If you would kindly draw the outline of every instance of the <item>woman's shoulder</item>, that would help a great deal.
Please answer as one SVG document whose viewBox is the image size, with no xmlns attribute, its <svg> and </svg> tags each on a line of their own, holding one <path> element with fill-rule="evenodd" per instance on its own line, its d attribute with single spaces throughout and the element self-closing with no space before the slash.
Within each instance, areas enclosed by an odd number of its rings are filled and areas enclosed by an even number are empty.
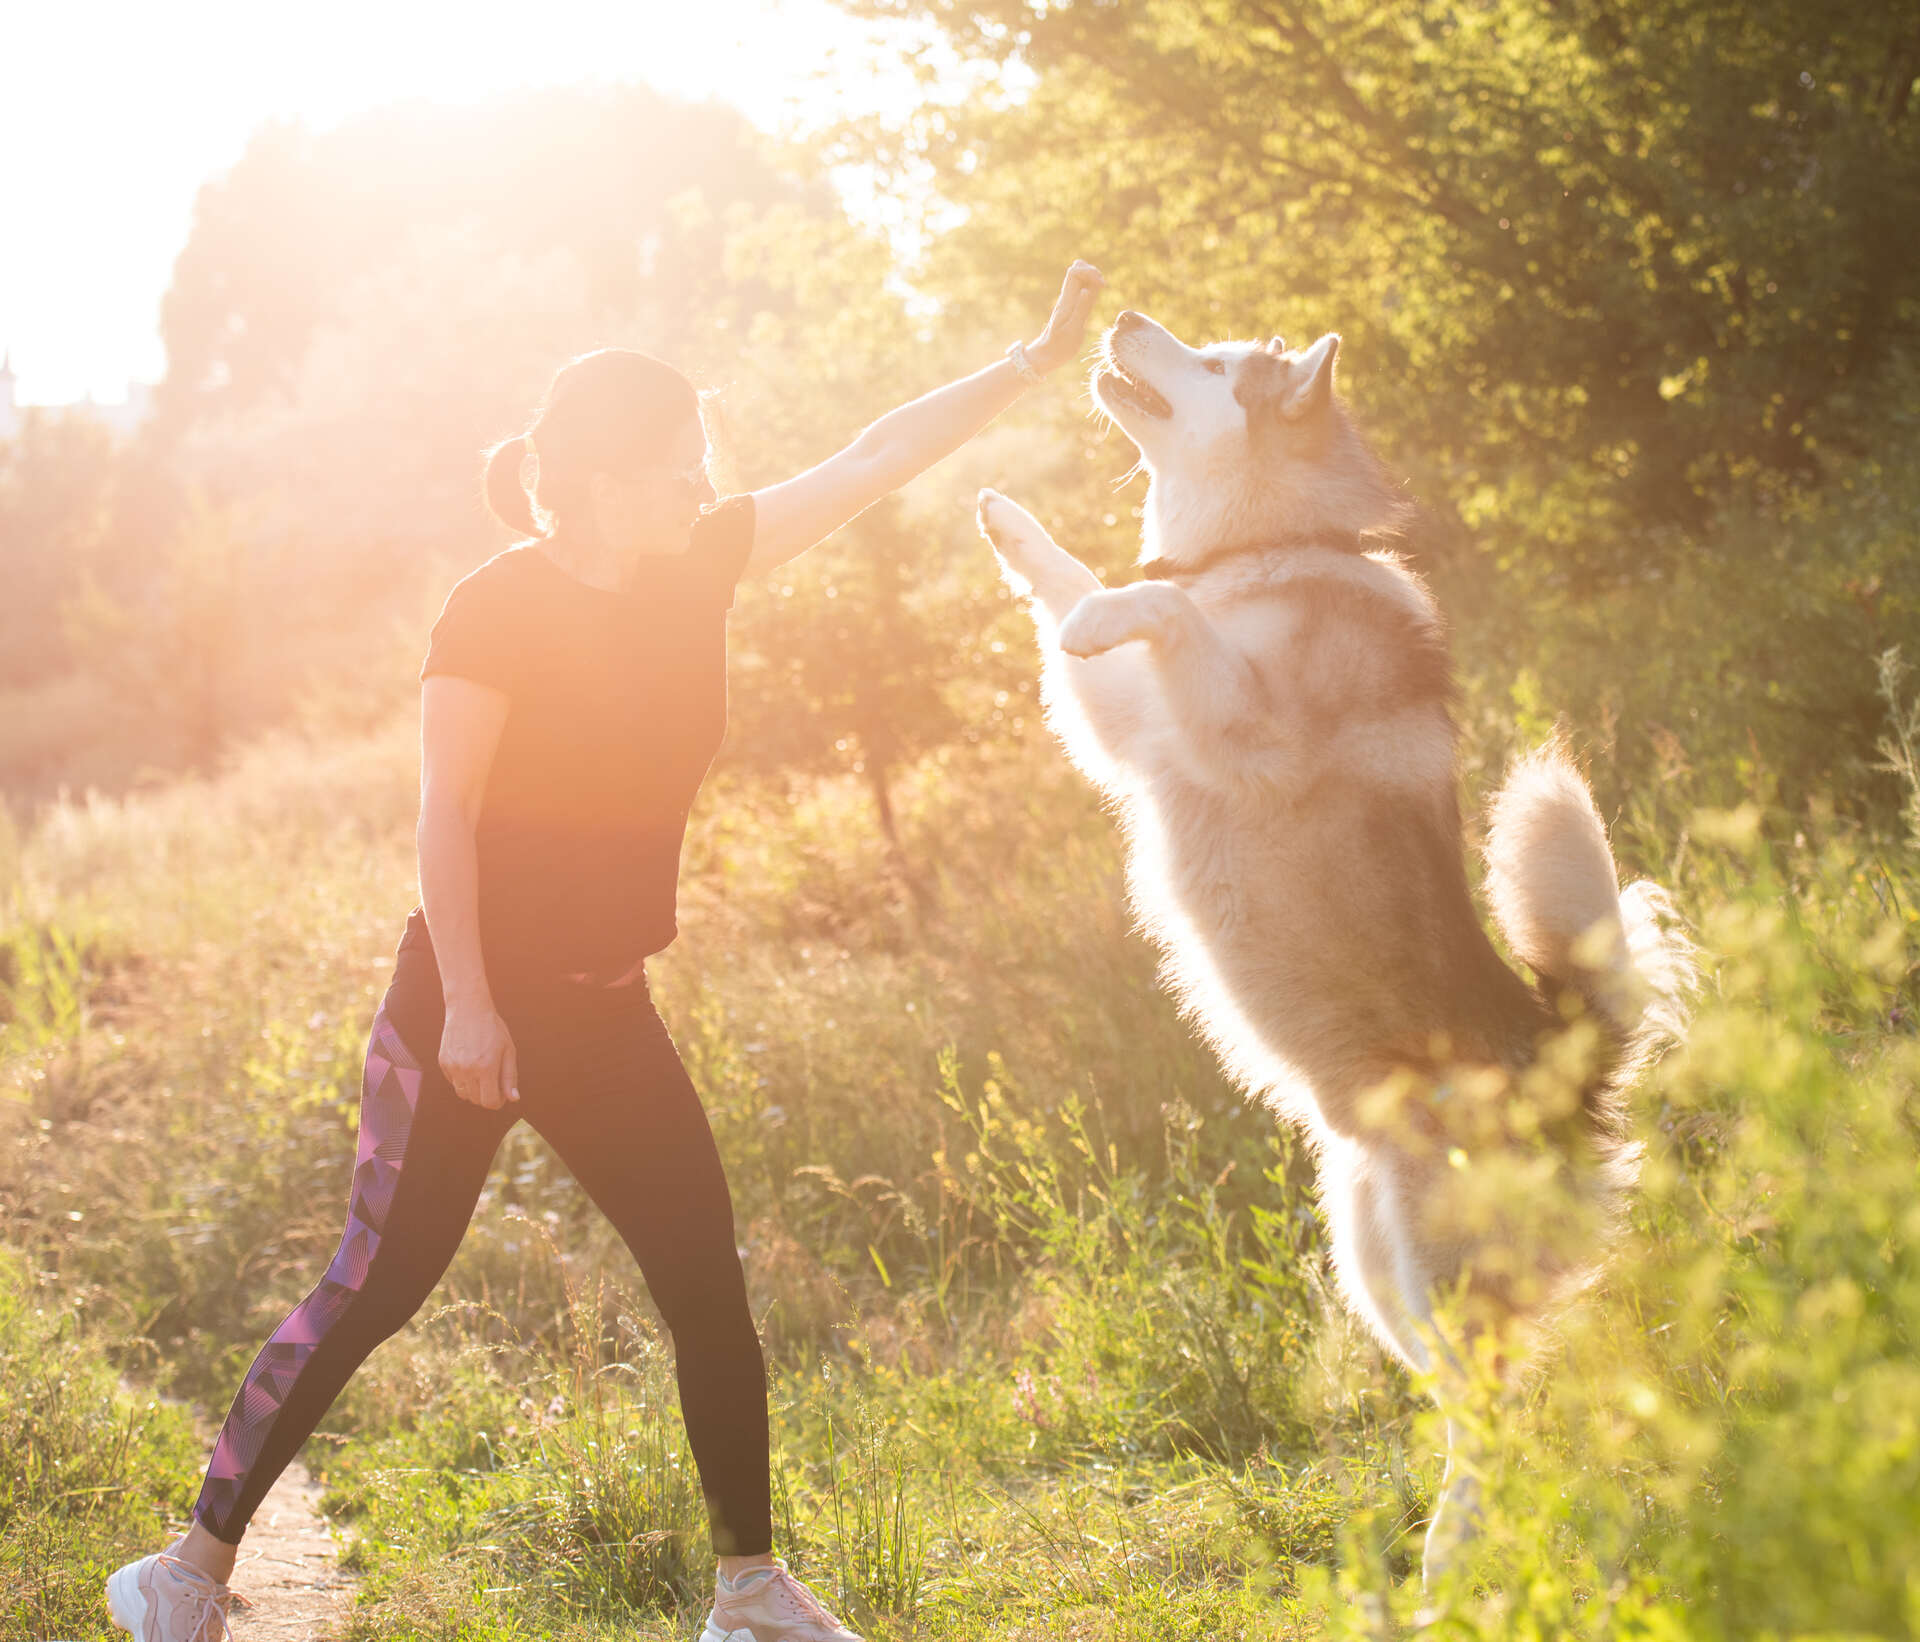
<svg viewBox="0 0 1920 1642">
<path fill-rule="evenodd" d="M 430 633 L 427 653 L 419 673 L 422 679 L 436 672 L 457 673 L 507 690 L 517 686 L 518 653 L 526 633 L 540 630 L 546 623 L 527 619 L 537 580 L 527 574 L 526 554 L 535 550 L 523 543 L 505 549 L 468 571 L 451 585 Z"/>
<path fill-rule="evenodd" d="M 452 583 L 446 601 L 449 606 L 494 605 L 505 599 L 524 597 L 527 589 L 538 581 L 540 552 L 531 540 L 512 544 L 471 568 Z"/>
<path fill-rule="evenodd" d="M 731 607 L 735 588 L 752 549 L 755 526 L 755 501 L 751 492 L 742 492 L 719 499 L 696 517 L 688 556 L 700 566 L 703 577 L 723 596 L 726 606 Z"/>
<path fill-rule="evenodd" d="M 514 543 L 494 554 L 468 572 L 468 578 L 484 577 L 492 581 L 512 580 L 530 568 L 539 568 L 535 562 L 544 558 L 534 539 L 528 538 Z"/>
</svg>

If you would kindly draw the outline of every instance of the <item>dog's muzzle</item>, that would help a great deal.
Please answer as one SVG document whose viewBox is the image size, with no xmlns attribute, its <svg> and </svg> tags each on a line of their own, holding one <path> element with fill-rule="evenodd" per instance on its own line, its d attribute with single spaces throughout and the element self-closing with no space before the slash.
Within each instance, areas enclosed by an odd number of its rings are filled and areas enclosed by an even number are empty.
<svg viewBox="0 0 1920 1642">
<path fill-rule="evenodd" d="M 1104 397 L 1137 409 L 1147 416 L 1159 419 L 1171 418 L 1172 406 L 1150 383 L 1128 371 L 1108 347 L 1107 354 L 1107 367 L 1097 375 L 1095 385 Z"/>
</svg>

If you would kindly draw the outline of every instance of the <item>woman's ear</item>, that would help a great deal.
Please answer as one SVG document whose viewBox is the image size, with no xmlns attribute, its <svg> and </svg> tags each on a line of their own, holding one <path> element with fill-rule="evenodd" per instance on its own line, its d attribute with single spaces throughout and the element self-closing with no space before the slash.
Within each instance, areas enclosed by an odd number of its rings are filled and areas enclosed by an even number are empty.
<svg viewBox="0 0 1920 1642">
<path fill-rule="evenodd" d="M 587 522 L 597 536 L 604 540 L 617 539 L 623 532 L 623 520 L 628 505 L 622 493 L 622 488 L 616 479 L 603 471 L 595 471 L 588 475 L 586 493 L 589 517 Z"/>
</svg>

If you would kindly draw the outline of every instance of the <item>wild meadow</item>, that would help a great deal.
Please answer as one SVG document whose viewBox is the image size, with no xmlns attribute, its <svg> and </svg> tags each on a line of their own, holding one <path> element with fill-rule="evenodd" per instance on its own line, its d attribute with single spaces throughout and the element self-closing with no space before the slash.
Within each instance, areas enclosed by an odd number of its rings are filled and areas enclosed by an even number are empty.
<svg viewBox="0 0 1920 1642">
<path fill-rule="evenodd" d="M 664 1010 L 705 1097 L 731 1174 L 740 1242 L 772 1371 L 780 1544 L 876 1637 L 1264 1638 L 1374 1635 L 1418 1605 L 1418 1540 L 1444 1444 L 1418 1387 L 1385 1362 L 1332 1296 L 1302 1150 L 1225 1085 L 1155 986 L 1153 955 L 1130 933 L 1111 826 L 1038 733 L 1007 748 L 927 761 L 900 788 L 898 859 L 889 858 L 860 788 L 826 780 L 792 803 L 739 780 L 707 793 L 690 846 L 681 941 L 654 969 Z M 1690 1039 L 1637 1095 L 1643 1180 L 1609 1276 L 1566 1320 L 1525 1393 L 1475 1409 L 1490 1444 L 1488 1527 L 1469 1575 L 1443 1594 L 1442 1636 L 1909 1636 L 1920 1619 L 1920 1263 L 1915 1164 L 1920 865 L 1915 700 L 1896 663 L 1885 674 L 1890 791 L 1904 781 L 1904 833 L 1812 808 L 1687 808 L 1684 789 L 1615 822 L 1621 855 L 1672 884 L 1709 964 Z M 267 737 L 211 778 L 54 808 L 11 848 L 5 1131 L 0 1597 L 7 1636 L 103 1635 L 97 1579 L 184 1517 L 216 1418 L 258 1342 L 326 1264 L 343 1210 L 365 1033 L 412 883 L 413 723 L 346 740 Z M 711 1568 L 665 1347 L 632 1262 L 535 1136 L 511 1135 L 453 1270 L 425 1312 L 370 1360 L 307 1449 L 362 1582 L 354 1637 L 687 1636 L 703 1614 Z"/>
</svg>

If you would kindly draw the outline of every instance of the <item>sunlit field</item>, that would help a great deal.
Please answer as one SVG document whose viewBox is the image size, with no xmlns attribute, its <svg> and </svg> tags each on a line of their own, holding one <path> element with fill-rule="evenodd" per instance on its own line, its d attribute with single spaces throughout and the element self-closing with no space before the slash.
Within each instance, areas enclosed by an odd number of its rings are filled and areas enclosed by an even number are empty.
<svg viewBox="0 0 1920 1642">
<path fill-rule="evenodd" d="M 1588 771 L 1624 872 L 1666 884 L 1702 957 L 1692 1027 L 1632 1097 L 1645 1163 L 1612 1258 L 1515 1391 L 1475 1395 L 1487 1515 L 1457 1575 L 1423 1596 L 1420 1545 L 1443 1467 L 1444 1422 L 1340 1302 L 1304 1146 L 1231 1087 L 1166 995 L 1127 905 L 1117 831 L 1040 720 L 1031 633 L 973 528 L 974 488 L 1007 489 L 1114 582 L 1130 575 L 1142 492 L 1067 369 L 961 454 L 740 597 L 731 619 L 731 731 L 687 836 L 677 941 L 648 971 L 723 1153 L 773 1392 L 776 1550 L 871 1638 L 1122 1642 L 1387 1637 L 1426 1621 L 1435 1637 L 1702 1642 L 1920 1636 L 1920 286 L 1891 229 L 1920 203 L 1912 25 L 1843 6 L 1816 50 L 1795 15 L 1679 4 L 1631 18 L 1582 9 L 1034 5 L 895 5 L 975 67 L 900 116 L 776 145 L 728 109 L 607 84 L 377 109 L 321 130 L 273 128 L 206 189 L 162 315 L 169 370 L 150 425 L 122 438 L 79 415 L 32 415 L 0 449 L 0 1260 L 0 1642 L 107 1637 L 104 1576 L 183 1528 L 218 1421 L 261 1341 L 327 1265 L 345 1212 L 367 1035 L 417 883 L 420 654 L 447 587 L 508 540 L 477 503 L 478 450 L 519 426 L 559 361 L 602 342 L 656 350 L 701 385 L 723 493 L 798 472 L 885 410 L 1030 336 L 1068 259 L 1095 257 L 1111 293 L 1191 339 L 1341 331 L 1341 391 L 1421 510 L 1405 546 L 1450 615 L 1468 832 L 1508 759 L 1561 729 Z M 713 1560 L 665 1339 L 631 1256 L 526 1126 L 508 1136 L 453 1268 L 420 1315 L 368 1360 L 304 1450 L 355 1579 L 347 1642 L 695 1637 L 712 1599 Z M 895 214 L 891 239 L 851 216 L 826 179 L 856 161 Z"/>
<path fill-rule="evenodd" d="M 659 968 L 660 992 L 729 1158 L 744 1253 L 775 1372 L 781 1533 L 795 1560 L 883 1635 L 1293 1636 L 1361 1634 L 1371 1605 L 1403 1610 L 1437 1463 L 1435 1421 L 1331 1300 L 1303 1161 L 1266 1120 L 1239 1107 L 1154 990 L 1150 955 L 1126 936 L 1107 824 L 1038 746 L 918 768 L 902 791 L 902 843 L 931 879 L 919 903 L 872 887 L 881 844 L 858 789 L 826 782 L 794 809 L 724 785 L 709 797 L 691 859 L 689 936 Z M 1715 964 L 1692 1044 L 1642 1094 L 1647 1179 L 1614 1275 L 1572 1318 L 1539 1389 L 1485 1413 L 1500 1461 L 1478 1579 L 1455 1595 L 1460 1635 L 1905 1634 L 1916 1523 L 1914 1231 L 1914 843 L 1831 823 L 1770 844 L 1752 808 L 1692 817 L 1680 891 Z M 268 741 L 216 781 L 50 813 L 21 852 L 7 952 L 14 978 L 4 1184 L 9 1215 L 7 1590 L 12 1635 L 98 1631 L 91 1577 L 190 1503 L 203 1457 L 177 1412 L 115 1390 L 112 1372 L 213 1408 L 337 1237 L 363 1037 L 410 867 L 410 724 L 330 747 Z M 628 1258 L 536 1139 L 512 1136 L 454 1269 L 426 1314 L 370 1361 L 309 1448 L 366 1579 L 357 1635 L 684 1634 L 707 1592 L 703 1525 L 662 1345 Z M 357 797 L 315 813 L 316 782 Z"/>
</svg>

